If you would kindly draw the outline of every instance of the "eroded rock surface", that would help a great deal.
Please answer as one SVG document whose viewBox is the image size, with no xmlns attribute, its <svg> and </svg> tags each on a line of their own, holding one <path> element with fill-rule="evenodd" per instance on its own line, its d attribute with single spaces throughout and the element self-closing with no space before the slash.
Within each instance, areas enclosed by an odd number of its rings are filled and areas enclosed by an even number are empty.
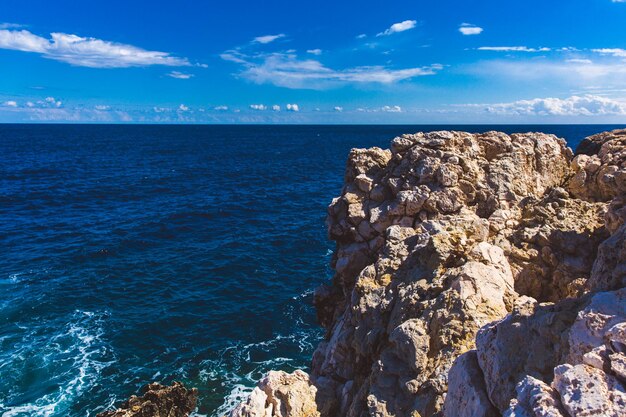
<svg viewBox="0 0 626 417">
<path fill-rule="evenodd" d="M 314 297 L 319 319 L 328 332 L 313 356 L 310 377 L 300 371 L 264 379 L 247 403 L 241 405 L 231 416 L 478 416 L 591 416 L 623 412 L 622 395 L 626 369 L 624 333 L 625 239 L 626 130 L 593 136 L 581 144 L 576 157 L 556 136 L 537 133 L 508 135 L 497 132 L 478 134 L 444 131 L 401 136 L 393 140 L 390 149 L 354 149 L 349 156 L 342 194 L 329 205 L 327 222 L 330 238 L 338 242 L 332 265 L 336 272 L 332 284 L 318 289 Z M 576 391 L 575 385 L 599 377 L 596 388 Z"/>
<path fill-rule="evenodd" d="M 144 394 L 140 397 L 132 396 L 116 410 L 99 413 L 96 417 L 188 417 L 196 407 L 198 393 L 196 388 L 188 389 L 178 382 L 174 382 L 171 386 L 164 386 L 158 383 L 152 383 L 144 388 Z"/>
</svg>

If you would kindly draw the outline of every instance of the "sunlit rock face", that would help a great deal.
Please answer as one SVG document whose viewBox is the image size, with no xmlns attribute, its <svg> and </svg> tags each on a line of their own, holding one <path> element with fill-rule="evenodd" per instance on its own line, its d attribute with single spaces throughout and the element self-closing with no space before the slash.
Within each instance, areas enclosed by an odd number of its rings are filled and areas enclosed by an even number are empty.
<svg viewBox="0 0 626 417">
<path fill-rule="evenodd" d="M 313 356 L 310 376 L 300 371 L 293 374 L 270 374 L 232 416 L 527 416 L 626 415 L 623 402 L 626 342 L 624 338 L 626 253 L 624 241 L 626 130 L 595 135 L 583 142 L 575 157 L 562 139 L 539 133 L 508 135 L 494 131 L 483 134 L 444 131 L 401 136 L 392 141 L 390 149 L 353 149 L 349 155 L 342 193 L 329 205 L 327 222 L 329 237 L 338 243 L 332 265 L 336 271 L 332 284 L 318 289 L 315 298 L 319 321 L 328 331 Z"/>
</svg>

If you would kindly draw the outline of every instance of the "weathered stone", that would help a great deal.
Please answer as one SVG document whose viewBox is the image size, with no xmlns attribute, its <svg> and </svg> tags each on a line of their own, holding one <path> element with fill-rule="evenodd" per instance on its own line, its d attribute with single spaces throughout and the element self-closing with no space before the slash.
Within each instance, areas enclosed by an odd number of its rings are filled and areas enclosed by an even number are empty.
<svg viewBox="0 0 626 417">
<path fill-rule="evenodd" d="M 570 416 L 619 417 L 626 415 L 626 391 L 616 378 L 588 365 L 560 365 L 555 370 L 555 378 L 552 385 L 559 394 L 564 408 Z"/>
<path fill-rule="evenodd" d="M 308 375 L 304 371 L 297 370 L 290 374 L 282 371 L 270 371 L 268 375 L 261 380 L 250 397 L 231 412 L 230 417 L 320 417 L 316 400 L 318 390 L 311 382 Z"/>
<path fill-rule="evenodd" d="M 158 383 L 151 383 L 144 388 L 144 394 L 140 397 L 132 396 L 116 410 L 99 413 L 96 417 L 187 417 L 196 407 L 198 393 L 197 389 L 187 389 L 180 382 L 175 382 L 170 386 L 164 386 Z"/>
<path fill-rule="evenodd" d="M 576 197 L 590 201 L 608 201 L 617 196 L 622 196 L 626 194 L 626 130 L 616 130 L 598 134 L 585 139 L 581 144 L 573 161 L 571 167 L 573 175 L 568 184 L 568 189 Z"/>
<path fill-rule="evenodd" d="M 558 393 L 548 385 L 537 379 L 527 375 L 517 386 L 517 397 L 511 401 L 509 408 L 504 412 L 503 417 L 568 417 L 562 407 Z"/>
<path fill-rule="evenodd" d="M 446 397 L 443 409 L 443 414 L 448 417 L 494 417 L 500 415 L 495 407 L 490 402 L 487 394 L 483 375 L 478 363 L 475 351 L 470 351 L 457 358 L 448 375 L 448 389 L 449 393 Z"/>
</svg>

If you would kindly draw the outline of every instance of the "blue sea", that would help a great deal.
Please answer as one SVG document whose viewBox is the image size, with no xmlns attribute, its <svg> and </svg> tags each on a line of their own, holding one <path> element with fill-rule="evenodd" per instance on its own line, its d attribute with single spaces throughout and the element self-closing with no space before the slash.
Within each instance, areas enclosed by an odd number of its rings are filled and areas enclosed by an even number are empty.
<svg viewBox="0 0 626 417">
<path fill-rule="evenodd" d="M 327 240 L 324 224 L 327 203 L 340 192 L 346 157 L 351 147 L 387 146 L 394 136 L 409 132 L 449 129 L 474 131 L 501 130 L 508 132 L 543 131 L 564 137 L 573 148 L 585 136 L 617 127 L 596 125 L 498 126 L 196 126 L 62 125 L 0 125 L 0 416 L 89 417 L 127 398 L 148 382 L 181 380 L 200 389 L 199 415 L 222 416 L 267 370 L 307 368 L 312 351 L 322 336 L 311 305 L 313 289 L 333 276 L 328 266 L 334 245 Z"/>
</svg>

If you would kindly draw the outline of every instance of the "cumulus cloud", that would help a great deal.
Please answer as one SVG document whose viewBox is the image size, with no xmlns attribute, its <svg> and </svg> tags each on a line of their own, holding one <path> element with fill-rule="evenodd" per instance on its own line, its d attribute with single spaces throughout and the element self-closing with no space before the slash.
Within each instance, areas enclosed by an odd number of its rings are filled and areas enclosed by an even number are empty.
<svg viewBox="0 0 626 417">
<path fill-rule="evenodd" d="M 406 31 L 415 28 L 417 24 L 417 20 L 407 20 L 394 24 L 384 31 L 377 34 L 377 36 L 387 36 L 392 34 Z"/>
<path fill-rule="evenodd" d="M 470 105 L 473 107 L 481 107 L 489 113 L 515 115 L 561 116 L 589 116 L 612 115 L 626 115 L 626 103 L 604 97 L 593 95 L 586 95 L 582 96 L 573 96 L 564 99 L 556 98 L 537 98 L 529 100 L 521 100 L 509 103 L 503 103 L 484 105 Z"/>
<path fill-rule="evenodd" d="M 94 108 L 99 111 L 108 111 L 112 108 L 110 106 L 106 105 L 95 105 Z"/>
<path fill-rule="evenodd" d="M 307 53 L 315 55 L 320 55 L 322 54 L 322 50 L 320 49 L 309 49 L 311 50 L 307 50 Z"/>
<path fill-rule="evenodd" d="M 279 34 L 275 35 L 269 35 L 261 36 L 254 38 L 253 42 L 255 43 L 266 44 L 270 43 L 278 39 L 283 38 L 287 35 L 284 34 Z"/>
<path fill-rule="evenodd" d="M 37 100 L 30 100 L 25 102 L 23 106 L 21 106 L 14 100 L 10 100 L 3 103 L 2 105 L 6 107 L 11 107 L 18 108 L 16 107 L 31 108 L 45 109 L 48 108 L 58 108 L 62 107 L 63 103 L 61 100 L 57 100 L 56 98 L 50 96 L 45 98 Z"/>
<path fill-rule="evenodd" d="M 601 48 L 599 49 L 592 49 L 592 51 L 603 55 L 608 55 L 621 58 L 626 57 L 626 49 L 616 48 Z"/>
<path fill-rule="evenodd" d="M 460 32 L 464 35 L 477 35 L 482 33 L 484 29 L 475 25 L 467 23 L 462 23 L 459 28 L 459 32 Z"/>
<path fill-rule="evenodd" d="M 280 111 L 281 109 L 280 105 L 273 105 L 272 108 L 273 111 Z"/>
<path fill-rule="evenodd" d="M 288 111 L 297 112 L 300 110 L 298 104 L 288 104 L 287 103 L 286 108 Z"/>
<path fill-rule="evenodd" d="M 490 46 L 481 47 L 477 48 L 478 50 L 483 51 L 507 52 L 547 52 L 552 50 L 546 47 L 536 48 L 532 48 L 525 46 L 500 46 L 496 47 Z"/>
<path fill-rule="evenodd" d="M 214 107 L 214 110 L 219 111 L 228 111 L 229 107 L 224 105 L 222 105 Z"/>
<path fill-rule="evenodd" d="M 335 106 L 334 109 L 334 111 L 339 112 L 343 112 L 344 108 L 340 106 Z"/>
<path fill-rule="evenodd" d="M 367 35 L 365 34 L 360 34 L 355 37 L 358 39 L 363 39 L 367 37 Z"/>
<path fill-rule="evenodd" d="M 169 76 L 169 77 L 177 79 L 189 79 L 195 76 L 193 75 L 195 74 L 190 74 L 177 71 L 172 71 L 166 75 Z"/>
<path fill-rule="evenodd" d="M 250 107 L 250 109 L 259 111 L 263 111 L 267 110 L 267 106 L 266 106 L 262 104 L 252 104 L 248 107 Z"/>
<path fill-rule="evenodd" d="M 444 67 L 438 64 L 424 67 L 401 69 L 393 69 L 382 66 L 364 66 L 337 70 L 326 67 L 319 61 L 312 59 L 301 59 L 293 54 L 277 53 L 248 56 L 236 51 L 228 51 L 221 55 L 223 59 L 241 64 L 243 68 L 239 75 L 244 78 L 259 84 L 271 84 L 282 87 L 293 88 L 321 89 L 335 87 L 351 83 L 375 83 L 388 84 L 420 76 L 434 75 Z"/>
<path fill-rule="evenodd" d="M 189 107 L 183 104 L 180 104 L 180 106 L 178 108 L 179 111 L 184 112 L 185 112 L 189 111 Z"/>
<path fill-rule="evenodd" d="M 185 58 L 175 57 L 166 52 L 150 51 L 131 45 L 111 42 L 93 38 L 81 37 L 73 34 L 57 33 L 52 33 L 50 39 L 38 36 L 26 30 L 11 30 L 1 29 L 0 34 L 0 49 L 6 49 L 27 52 L 40 53 L 43 57 L 79 66 L 97 68 L 117 68 L 155 65 L 174 66 L 190 66 L 189 61 Z"/>
<path fill-rule="evenodd" d="M 45 100 L 45 102 L 54 107 L 60 107 L 62 106 L 62 102 L 58 100 L 57 100 L 53 97 L 46 97 Z"/>
</svg>

